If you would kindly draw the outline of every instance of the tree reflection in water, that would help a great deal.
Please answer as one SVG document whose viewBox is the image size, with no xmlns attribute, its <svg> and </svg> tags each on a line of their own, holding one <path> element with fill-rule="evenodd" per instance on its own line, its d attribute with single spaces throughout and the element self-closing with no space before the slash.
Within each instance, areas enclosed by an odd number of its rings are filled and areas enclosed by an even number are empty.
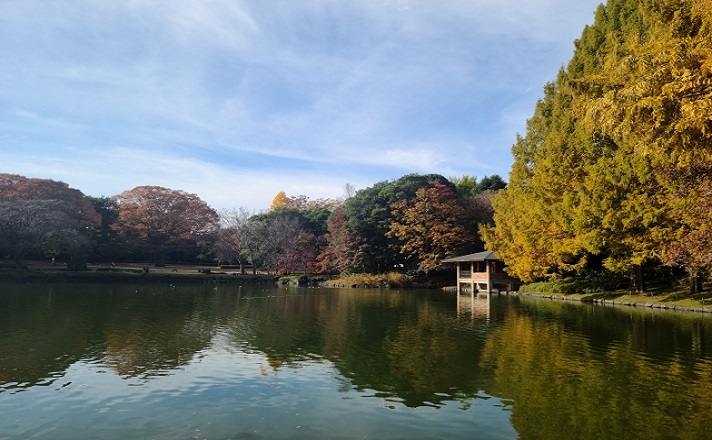
<svg viewBox="0 0 712 440">
<path fill-rule="evenodd" d="M 454 407 L 467 414 L 496 404 L 477 405 L 493 397 L 506 401 L 498 416 L 512 424 L 521 438 L 709 438 L 707 416 L 712 408 L 712 349 L 705 342 L 711 337 L 707 317 L 594 306 L 510 297 L 477 297 L 432 291 L 301 289 L 275 287 L 120 285 L 5 285 L 0 295 L 0 397 L 54 382 L 79 362 L 110 368 L 126 382 L 149 384 L 187 368 L 198 369 L 203 356 L 221 356 L 222 368 L 241 371 L 241 395 L 250 391 L 250 368 L 256 378 L 298 377 L 301 368 L 327 376 L 320 384 L 329 394 L 380 400 L 389 408 L 438 409 L 443 415 Z M 210 382 L 208 389 L 220 391 L 219 383 Z M 237 365 L 248 357 L 254 365 Z"/>
</svg>

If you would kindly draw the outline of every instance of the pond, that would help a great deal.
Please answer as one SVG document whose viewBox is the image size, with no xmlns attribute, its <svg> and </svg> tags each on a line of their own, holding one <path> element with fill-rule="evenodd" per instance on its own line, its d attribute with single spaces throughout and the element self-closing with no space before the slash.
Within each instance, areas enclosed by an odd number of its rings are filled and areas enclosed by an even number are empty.
<svg viewBox="0 0 712 440">
<path fill-rule="evenodd" d="M 708 316 L 549 301 L 510 296 L 476 297 L 434 290 L 316 289 L 265 286 L 201 285 L 1 284 L 0 289 L 0 439 L 449 439 L 525 439 L 712 438 L 712 345 L 712 328 Z"/>
</svg>

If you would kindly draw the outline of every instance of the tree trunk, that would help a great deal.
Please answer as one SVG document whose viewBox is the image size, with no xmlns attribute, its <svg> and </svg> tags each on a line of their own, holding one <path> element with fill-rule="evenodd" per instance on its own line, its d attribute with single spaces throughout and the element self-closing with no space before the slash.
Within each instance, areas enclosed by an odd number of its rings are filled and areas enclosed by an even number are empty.
<svg viewBox="0 0 712 440">
<path fill-rule="evenodd" d="M 696 270 L 690 270 L 689 273 L 689 293 L 691 296 L 701 291 L 698 285 L 699 283 L 699 270 L 695 269 Z"/>
<path fill-rule="evenodd" d="M 642 293 L 647 291 L 647 287 L 645 281 L 643 270 L 643 267 L 640 265 L 635 265 L 631 267 L 631 280 L 632 290 L 638 293 Z"/>
</svg>

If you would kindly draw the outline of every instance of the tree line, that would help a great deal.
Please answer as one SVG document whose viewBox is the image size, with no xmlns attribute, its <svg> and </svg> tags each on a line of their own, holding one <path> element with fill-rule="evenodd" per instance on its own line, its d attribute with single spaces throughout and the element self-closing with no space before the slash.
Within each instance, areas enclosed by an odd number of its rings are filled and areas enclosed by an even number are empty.
<svg viewBox="0 0 712 440">
<path fill-rule="evenodd" d="M 436 174 L 423 175 L 411 174 L 357 191 L 347 184 L 347 196 L 342 200 L 312 200 L 303 195 L 289 196 L 284 192 L 277 193 L 268 211 L 255 213 L 243 208 L 218 212 L 194 194 L 157 186 L 140 186 L 112 197 L 89 197 L 63 182 L 0 173 L 0 256 L 18 266 L 26 259 L 60 259 L 76 270 L 85 269 L 88 262 L 107 264 L 124 261 L 150 263 L 160 266 L 170 263 L 214 263 L 237 266 L 243 272 L 260 268 L 281 274 L 302 273 L 338 273 L 363 272 L 378 273 L 396 270 L 429 272 L 440 267 L 442 259 L 457 253 L 481 251 L 483 244 L 478 233 L 479 226 L 492 221 L 491 195 L 507 186 L 500 176 L 447 178 Z"/>
<path fill-rule="evenodd" d="M 523 136 L 519 136 L 512 149 L 514 160 L 507 188 L 492 198 L 495 224 L 482 228 L 486 245 L 508 263 L 510 272 L 525 281 L 553 278 L 595 271 L 629 274 L 636 290 L 646 290 L 644 274 L 667 268 L 682 268 L 688 272 L 692 293 L 701 289 L 700 279 L 712 269 L 712 55 L 712 3 L 704 0 L 611 0 L 596 10 L 594 23 L 583 30 L 571 60 L 546 87 Z"/>
</svg>

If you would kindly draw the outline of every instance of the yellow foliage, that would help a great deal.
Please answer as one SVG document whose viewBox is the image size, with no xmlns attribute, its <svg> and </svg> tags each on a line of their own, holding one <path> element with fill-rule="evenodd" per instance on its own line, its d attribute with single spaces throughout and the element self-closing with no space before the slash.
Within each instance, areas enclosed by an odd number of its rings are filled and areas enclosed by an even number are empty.
<svg viewBox="0 0 712 440">
<path fill-rule="evenodd" d="M 290 200 L 284 191 L 280 191 L 274 198 L 270 207 L 270 211 L 283 208 L 288 208 L 290 205 Z"/>
</svg>

